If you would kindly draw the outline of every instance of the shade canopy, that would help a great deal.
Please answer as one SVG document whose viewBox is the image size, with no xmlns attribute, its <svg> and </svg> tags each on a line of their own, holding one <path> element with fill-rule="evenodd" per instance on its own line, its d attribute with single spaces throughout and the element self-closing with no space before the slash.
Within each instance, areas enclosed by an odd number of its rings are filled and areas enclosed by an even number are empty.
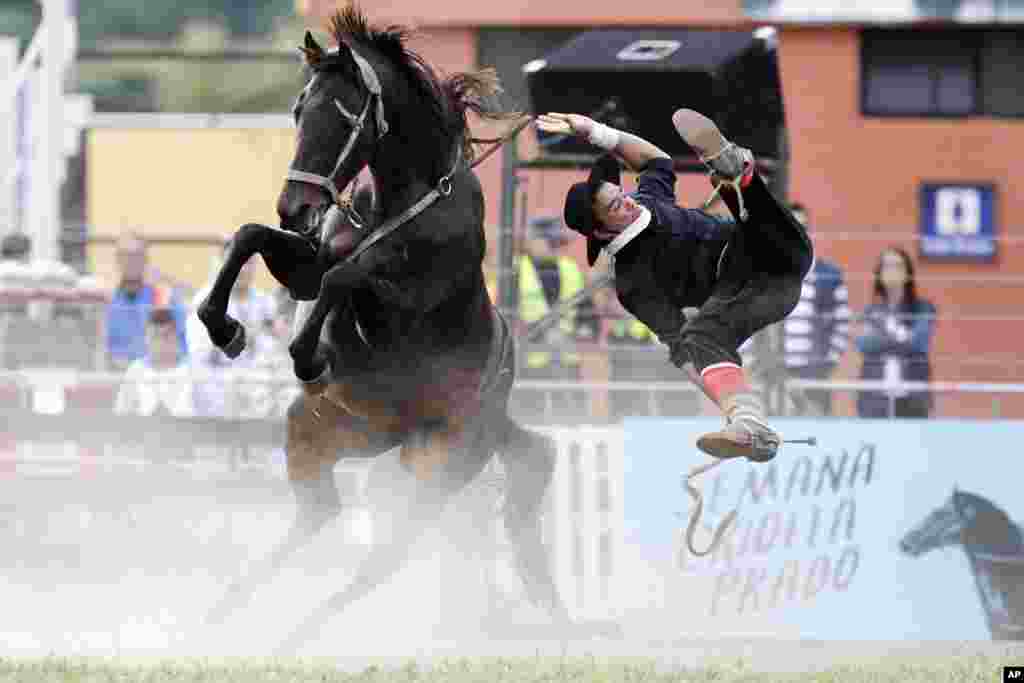
<svg viewBox="0 0 1024 683">
<path fill-rule="evenodd" d="M 735 142 L 751 148 L 759 155 L 777 159 L 785 157 L 781 132 L 784 120 L 773 32 L 664 29 L 642 29 L 634 30 L 595 30 L 582 33 L 552 53 L 524 65 L 533 113 L 552 111 L 581 113 L 645 137 L 679 160 L 692 159 L 693 153 L 673 129 L 671 115 L 678 107 L 691 108 L 711 116 Z M 541 142 L 546 155 L 585 154 L 594 151 L 587 145 L 568 138 L 541 134 Z"/>
</svg>

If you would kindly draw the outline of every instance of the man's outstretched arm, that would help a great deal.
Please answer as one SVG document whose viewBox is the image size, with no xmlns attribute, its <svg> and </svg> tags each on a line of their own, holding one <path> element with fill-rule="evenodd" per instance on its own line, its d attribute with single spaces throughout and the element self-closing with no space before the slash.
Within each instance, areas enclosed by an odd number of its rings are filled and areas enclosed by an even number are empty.
<svg viewBox="0 0 1024 683">
<path fill-rule="evenodd" d="M 658 158 L 670 158 L 668 154 L 653 144 L 635 135 L 601 124 L 583 115 L 575 114 L 548 113 L 538 117 L 537 125 L 540 129 L 550 133 L 574 135 L 620 158 L 633 170 L 638 172 L 644 168 L 649 161 Z"/>
</svg>

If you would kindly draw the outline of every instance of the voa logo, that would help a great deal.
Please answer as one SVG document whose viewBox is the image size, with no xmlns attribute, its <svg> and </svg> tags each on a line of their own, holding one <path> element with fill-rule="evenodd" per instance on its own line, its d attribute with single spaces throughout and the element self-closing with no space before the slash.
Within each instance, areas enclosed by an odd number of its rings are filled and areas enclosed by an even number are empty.
<svg viewBox="0 0 1024 683">
<path fill-rule="evenodd" d="M 982 216 L 982 199 L 980 191 L 976 188 L 964 187 L 945 187 L 937 190 L 935 196 L 935 223 L 937 235 L 963 235 L 968 236 L 977 235 L 981 232 Z"/>
</svg>

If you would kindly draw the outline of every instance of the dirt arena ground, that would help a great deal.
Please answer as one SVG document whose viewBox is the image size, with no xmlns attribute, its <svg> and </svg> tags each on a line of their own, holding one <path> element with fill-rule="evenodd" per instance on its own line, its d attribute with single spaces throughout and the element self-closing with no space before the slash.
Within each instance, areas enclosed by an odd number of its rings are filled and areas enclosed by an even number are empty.
<svg viewBox="0 0 1024 683">
<path fill-rule="evenodd" d="M 260 589 L 249 606 L 218 626 L 204 625 L 203 615 L 223 592 L 227 579 L 281 534 L 289 508 L 265 508 L 262 519 L 247 511 L 241 528 L 252 534 L 252 548 L 226 547 L 217 529 L 226 528 L 222 519 L 207 533 L 197 526 L 188 546 L 171 543 L 174 528 L 216 518 L 200 511 L 210 500 L 178 498 L 167 508 L 139 509 L 132 526 L 91 525 L 93 554 L 74 569 L 55 554 L 61 546 L 49 544 L 51 555 L 44 557 L 39 542 L 25 548 L 26 566 L 5 571 L 0 578 L 0 681 L 242 681 L 449 681 L 457 683 L 472 681 L 659 681 L 1000 681 L 1004 665 L 1024 665 L 1024 644 L 925 641 L 871 642 L 819 641 L 737 634 L 684 632 L 652 625 L 642 617 L 617 619 L 615 627 L 595 622 L 567 636 L 555 632 L 540 612 L 512 604 L 490 610 L 468 563 L 463 576 L 446 576 L 431 549 L 440 539 L 425 539 L 423 553 L 398 576 L 333 620 L 294 657 L 273 659 L 267 657 L 297 623 L 348 580 L 353 564 L 339 561 L 338 530 L 325 530 L 325 542 L 303 551 L 292 566 Z M 152 516 L 170 526 L 153 526 Z"/>
</svg>

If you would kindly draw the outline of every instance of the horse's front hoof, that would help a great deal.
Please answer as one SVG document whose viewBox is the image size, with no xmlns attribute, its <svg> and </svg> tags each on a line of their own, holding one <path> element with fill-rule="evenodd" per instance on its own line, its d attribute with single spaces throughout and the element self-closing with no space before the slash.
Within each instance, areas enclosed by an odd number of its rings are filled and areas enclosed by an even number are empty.
<svg viewBox="0 0 1024 683">
<path fill-rule="evenodd" d="M 303 389 L 306 394 L 317 396 L 325 391 L 330 380 L 331 372 L 330 364 L 326 360 L 318 359 L 308 363 L 295 362 L 293 368 L 295 376 L 302 384 Z"/>
<path fill-rule="evenodd" d="M 231 340 L 225 345 L 220 348 L 229 358 L 234 359 L 241 355 L 246 346 L 246 336 L 244 326 L 237 322 L 234 321 L 235 330 Z"/>
</svg>

